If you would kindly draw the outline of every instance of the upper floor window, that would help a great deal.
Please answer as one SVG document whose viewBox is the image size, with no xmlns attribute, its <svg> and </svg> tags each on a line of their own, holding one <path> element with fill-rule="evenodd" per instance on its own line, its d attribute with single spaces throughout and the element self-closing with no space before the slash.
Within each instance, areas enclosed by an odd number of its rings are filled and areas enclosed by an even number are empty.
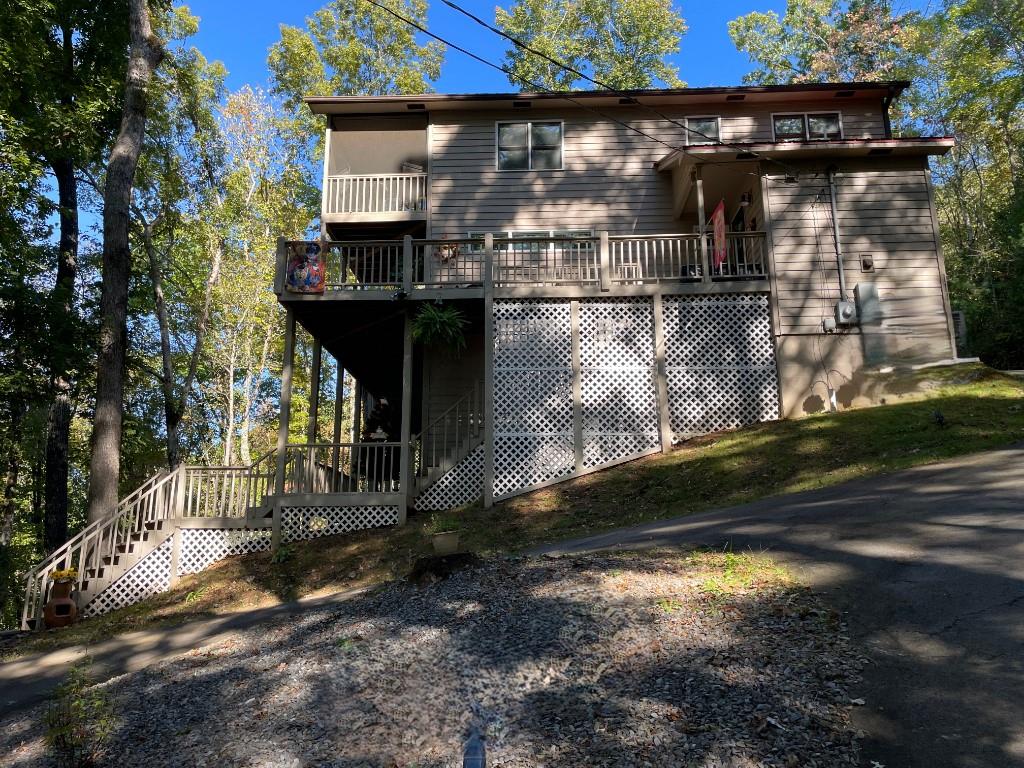
<svg viewBox="0 0 1024 768">
<path fill-rule="evenodd" d="M 776 141 L 837 139 L 842 138 L 841 118 L 839 113 L 800 113 L 796 114 L 773 114 L 773 130 Z"/>
<path fill-rule="evenodd" d="M 561 122 L 508 122 L 497 124 L 497 170 L 560 170 L 562 166 L 563 128 Z"/>
<path fill-rule="evenodd" d="M 690 145 L 715 144 L 720 143 L 720 118 L 716 116 L 699 116 L 685 118 L 686 132 L 686 143 Z"/>
</svg>

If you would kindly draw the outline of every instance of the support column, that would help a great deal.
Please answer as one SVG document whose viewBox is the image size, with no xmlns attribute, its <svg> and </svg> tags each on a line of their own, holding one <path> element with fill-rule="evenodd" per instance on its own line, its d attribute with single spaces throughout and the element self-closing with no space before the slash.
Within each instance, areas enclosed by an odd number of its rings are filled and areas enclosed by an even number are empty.
<svg viewBox="0 0 1024 768">
<path fill-rule="evenodd" d="M 702 267 L 702 282 L 711 283 L 711 269 L 706 237 L 706 219 L 704 194 L 701 165 L 696 165 L 694 170 L 697 195 L 699 241 Z"/>
<path fill-rule="evenodd" d="M 400 488 L 405 500 L 399 511 L 399 524 L 405 524 L 407 509 L 412 499 L 411 477 L 412 473 L 411 420 L 413 372 L 413 322 L 411 311 L 407 306 L 404 321 L 403 356 L 402 373 L 401 433 L 400 442 Z"/>
<path fill-rule="evenodd" d="M 667 453 L 671 451 L 673 435 L 671 425 L 667 378 L 666 351 L 664 332 L 663 299 L 662 294 L 658 293 L 653 296 L 653 322 L 655 346 L 655 380 L 659 419 L 659 432 L 662 452 Z"/>
<path fill-rule="evenodd" d="M 322 361 L 322 347 L 320 339 L 314 339 L 312 354 L 309 400 L 309 410 L 306 434 L 307 438 L 307 443 L 311 445 L 317 443 L 318 422 Z"/>
<path fill-rule="evenodd" d="M 493 269 L 494 257 L 493 234 L 487 232 L 484 243 L 484 354 L 483 416 L 484 461 L 483 470 L 483 504 L 485 508 L 491 508 L 494 501 L 493 497 L 495 465 L 494 424 L 494 356 L 495 332 L 493 309 L 494 305 L 494 292 Z"/>
<path fill-rule="evenodd" d="M 277 440 L 277 463 L 275 477 L 275 495 L 283 494 L 285 486 L 285 471 L 287 463 L 287 448 L 289 431 L 295 337 L 296 330 L 294 310 L 290 307 L 286 307 L 285 338 L 281 384 L 279 426 Z"/>
<path fill-rule="evenodd" d="M 573 429 L 574 463 L 575 473 L 583 472 L 584 449 L 583 438 L 582 385 L 580 322 L 580 302 L 576 300 L 570 300 L 571 351 L 573 375 L 572 389 L 573 405 Z"/>
<path fill-rule="evenodd" d="M 344 384 L 345 372 L 340 358 L 335 358 L 336 366 L 336 381 L 334 407 L 334 416 L 332 438 L 333 443 L 331 464 L 332 470 L 332 485 L 335 491 L 340 491 L 339 463 L 340 459 L 340 449 L 344 403 Z"/>
<path fill-rule="evenodd" d="M 362 385 L 359 381 L 354 379 L 353 396 L 353 420 L 351 434 L 351 443 L 356 444 L 360 443 L 362 438 L 362 413 L 363 391 Z M 351 449 L 349 459 L 349 473 L 350 477 L 355 477 L 357 470 L 357 449 Z"/>
</svg>

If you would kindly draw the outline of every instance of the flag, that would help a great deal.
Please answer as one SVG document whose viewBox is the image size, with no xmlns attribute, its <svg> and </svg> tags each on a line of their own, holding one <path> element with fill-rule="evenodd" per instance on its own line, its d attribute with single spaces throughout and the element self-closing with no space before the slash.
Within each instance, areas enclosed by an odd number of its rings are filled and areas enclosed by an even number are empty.
<svg viewBox="0 0 1024 768">
<path fill-rule="evenodd" d="M 715 269 L 718 270 L 726 259 L 727 253 L 725 211 L 724 200 L 721 200 L 714 210 L 711 217 L 711 223 L 713 231 L 713 264 Z"/>
</svg>

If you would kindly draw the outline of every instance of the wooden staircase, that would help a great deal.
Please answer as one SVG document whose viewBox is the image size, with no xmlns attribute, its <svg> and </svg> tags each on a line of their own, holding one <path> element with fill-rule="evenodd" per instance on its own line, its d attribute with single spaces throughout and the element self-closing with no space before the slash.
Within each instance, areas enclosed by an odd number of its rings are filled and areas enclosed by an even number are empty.
<svg viewBox="0 0 1024 768">
<path fill-rule="evenodd" d="M 472 453 L 483 442 L 483 393 L 479 382 L 475 382 L 473 387 L 442 413 L 428 423 L 421 433 L 413 437 L 412 442 L 415 447 L 413 475 L 416 495 L 422 493 Z"/>
</svg>

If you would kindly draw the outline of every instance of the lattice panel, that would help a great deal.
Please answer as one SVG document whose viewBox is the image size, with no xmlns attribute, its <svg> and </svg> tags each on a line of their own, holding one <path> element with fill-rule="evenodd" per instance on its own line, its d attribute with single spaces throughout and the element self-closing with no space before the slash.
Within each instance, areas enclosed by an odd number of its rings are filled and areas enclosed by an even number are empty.
<svg viewBox="0 0 1024 768">
<path fill-rule="evenodd" d="M 575 453 L 572 435 L 499 435 L 495 434 L 495 463 L 494 496 L 500 497 L 557 479 L 569 477 L 574 471 Z"/>
<path fill-rule="evenodd" d="M 352 531 L 398 524 L 400 515 L 398 505 L 365 505 L 363 506 L 313 506 L 283 507 L 281 512 L 282 538 L 284 542 L 309 539 Z"/>
<path fill-rule="evenodd" d="M 494 306 L 494 369 L 522 369 L 527 370 L 572 368 L 572 354 L 570 322 L 570 307 L 568 301 L 495 301 Z"/>
<path fill-rule="evenodd" d="M 723 295 L 688 297 L 665 297 L 663 304 L 670 419 L 673 432 L 679 435 L 700 434 L 778 418 L 779 400 L 768 297 L 764 294 Z"/>
<path fill-rule="evenodd" d="M 580 302 L 580 336 L 583 466 L 588 469 L 613 462 L 660 447 L 655 379 L 655 358 L 652 302 L 646 298 L 606 300 L 586 300 Z"/>
<path fill-rule="evenodd" d="M 474 501 L 481 496 L 483 489 L 483 476 L 484 448 L 481 444 L 451 469 L 439 478 L 415 499 L 414 508 L 419 511 L 452 509 Z"/>
<path fill-rule="evenodd" d="M 228 556 L 247 554 L 270 549 L 272 533 L 270 529 L 255 530 L 239 529 L 186 529 L 181 530 L 181 541 L 178 566 L 178 575 L 182 575 L 200 572 L 212 564 Z"/>
<path fill-rule="evenodd" d="M 151 552 L 130 568 L 88 603 L 83 612 L 83 616 L 97 616 L 125 606 L 131 605 L 168 589 L 171 576 L 171 557 L 172 539 L 168 538 Z"/>
<path fill-rule="evenodd" d="M 501 497 L 571 474 L 574 469 L 573 424 L 573 382 L 571 313 L 569 301 L 495 301 L 493 310 L 495 324 L 494 353 L 494 495 Z"/>
<path fill-rule="evenodd" d="M 494 420 L 496 433 L 503 434 L 573 433 L 573 411 L 572 394 L 573 372 L 571 366 L 560 370 L 505 370 L 495 369 L 494 378 L 495 393 Z"/>
</svg>

